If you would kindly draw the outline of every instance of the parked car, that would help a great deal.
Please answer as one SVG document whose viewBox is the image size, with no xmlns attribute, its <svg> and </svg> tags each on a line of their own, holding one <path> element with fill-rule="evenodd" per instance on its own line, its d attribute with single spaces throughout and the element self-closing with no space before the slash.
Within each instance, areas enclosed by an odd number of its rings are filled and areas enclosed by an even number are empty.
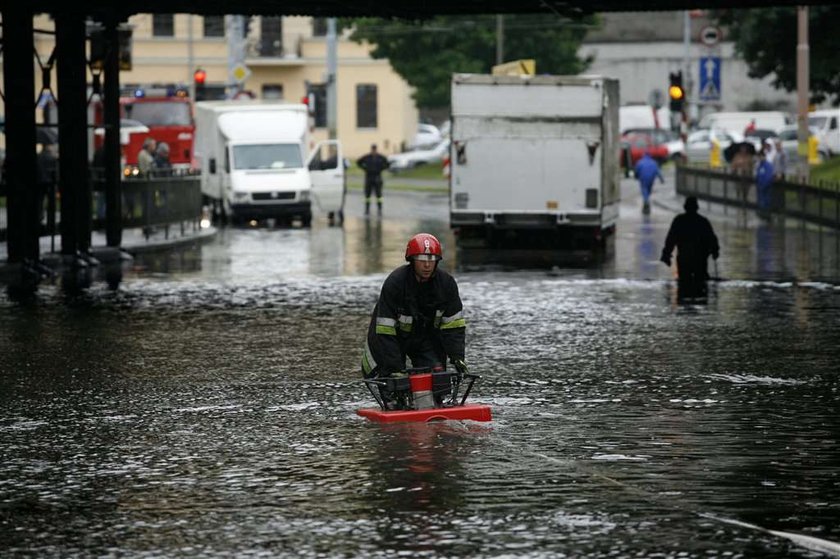
<svg viewBox="0 0 840 559">
<path fill-rule="evenodd" d="M 788 162 L 794 162 L 799 160 L 798 149 L 798 125 L 789 125 L 781 129 L 779 133 L 779 138 L 782 143 L 782 148 L 788 156 Z M 830 152 L 827 146 L 823 145 L 818 145 L 818 156 L 821 162 L 823 162 L 830 158 Z M 812 125 L 809 129 L 811 135 L 820 138 L 820 130 Z"/>
<path fill-rule="evenodd" d="M 791 122 L 787 114 L 780 111 L 754 111 L 752 112 L 720 112 L 707 114 L 701 119 L 699 127 L 703 129 L 722 129 L 732 133 L 743 135 L 752 122 L 757 129 L 769 129 L 777 131 Z"/>
<path fill-rule="evenodd" d="M 717 140 L 722 151 L 734 142 L 742 142 L 743 138 L 740 134 L 720 129 L 701 129 L 693 132 L 688 136 L 686 143 L 686 157 L 689 162 L 696 162 L 709 163 L 713 139 Z"/>
<path fill-rule="evenodd" d="M 673 160 L 681 160 L 685 158 L 685 143 L 680 137 L 678 133 L 665 128 L 634 128 L 626 131 L 625 134 L 642 134 L 649 135 L 656 144 L 666 145 L 668 152 L 668 159 Z"/>
<path fill-rule="evenodd" d="M 449 151 L 450 140 L 447 138 L 439 141 L 434 147 L 424 150 L 407 151 L 403 153 L 395 154 L 388 156 L 389 170 L 395 173 L 423 165 L 442 162 Z"/>
<path fill-rule="evenodd" d="M 660 165 L 669 159 L 669 154 L 668 147 L 664 144 L 656 143 L 651 135 L 638 133 L 630 133 L 622 136 L 621 141 L 623 150 L 629 150 L 630 156 L 630 167 L 634 166 L 638 160 L 643 157 L 645 153 L 649 153 Z M 622 164 L 627 163 L 623 157 Z"/>
<path fill-rule="evenodd" d="M 414 138 L 409 146 L 409 150 L 428 149 L 438 144 L 442 139 L 442 135 L 440 131 L 436 126 L 429 124 L 419 123 Z"/>
<path fill-rule="evenodd" d="M 762 129 L 754 129 L 745 136 L 745 141 L 751 142 L 755 146 L 756 150 L 760 150 L 763 144 L 768 141 L 775 143 L 775 140 L 778 139 L 778 131 L 771 129 Z"/>
</svg>

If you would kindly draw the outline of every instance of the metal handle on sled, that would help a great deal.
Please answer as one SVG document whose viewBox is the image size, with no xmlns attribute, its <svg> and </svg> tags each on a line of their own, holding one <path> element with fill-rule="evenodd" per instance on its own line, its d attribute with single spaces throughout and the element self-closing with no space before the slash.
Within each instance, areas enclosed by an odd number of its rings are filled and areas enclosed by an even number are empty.
<svg viewBox="0 0 840 559">
<path fill-rule="evenodd" d="M 469 383 L 467 387 L 461 400 L 460 405 L 463 406 L 472 388 L 475 381 L 476 380 L 481 378 L 481 376 L 476 374 L 470 373 L 462 373 L 463 377 L 469 379 Z"/>
</svg>

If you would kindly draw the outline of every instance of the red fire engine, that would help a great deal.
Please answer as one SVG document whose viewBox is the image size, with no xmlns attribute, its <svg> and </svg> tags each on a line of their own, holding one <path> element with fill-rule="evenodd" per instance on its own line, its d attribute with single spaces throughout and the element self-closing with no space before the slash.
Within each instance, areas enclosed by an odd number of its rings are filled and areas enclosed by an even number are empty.
<svg viewBox="0 0 840 559">
<path fill-rule="evenodd" d="M 136 87 L 131 96 L 120 97 L 121 118 L 139 122 L 149 128 L 149 134 L 131 134 L 125 153 L 127 165 L 136 165 L 138 155 L 146 136 L 150 136 L 158 142 L 166 142 L 170 149 L 170 162 L 174 168 L 191 168 L 193 163 L 194 135 L 195 131 L 192 102 L 186 89 L 173 86 L 148 87 Z"/>
<path fill-rule="evenodd" d="M 158 143 L 166 142 L 170 149 L 170 162 L 174 168 L 194 168 L 194 135 L 193 104 L 185 88 L 172 85 L 158 85 L 149 87 L 135 87 L 123 91 L 120 100 L 121 124 L 121 139 L 124 167 L 129 170 L 137 165 L 137 157 L 147 137 L 153 137 Z M 103 109 L 100 102 L 95 101 L 93 105 L 93 121 L 100 127 L 103 122 Z M 94 140 L 94 149 L 100 148 L 104 137 L 102 128 L 97 128 Z"/>
</svg>

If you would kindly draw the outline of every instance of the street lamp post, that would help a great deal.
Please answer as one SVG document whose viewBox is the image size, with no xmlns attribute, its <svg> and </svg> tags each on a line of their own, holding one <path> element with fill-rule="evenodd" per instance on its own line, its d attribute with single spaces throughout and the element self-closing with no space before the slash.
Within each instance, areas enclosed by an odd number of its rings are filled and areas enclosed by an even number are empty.
<svg viewBox="0 0 840 559">
<path fill-rule="evenodd" d="M 800 175 L 807 181 L 809 174 L 808 147 L 809 137 L 808 118 L 809 96 L 809 49 L 808 26 L 808 6 L 799 6 L 797 10 L 798 41 L 797 46 L 797 79 L 798 113 L 797 117 L 798 129 L 798 148 Z"/>
</svg>

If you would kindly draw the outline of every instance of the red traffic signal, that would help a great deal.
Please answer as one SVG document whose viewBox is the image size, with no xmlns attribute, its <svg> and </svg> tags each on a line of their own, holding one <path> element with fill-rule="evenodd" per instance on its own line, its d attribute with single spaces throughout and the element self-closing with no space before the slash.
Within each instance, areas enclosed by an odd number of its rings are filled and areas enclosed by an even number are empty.
<svg viewBox="0 0 840 559">
<path fill-rule="evenodd" d="M 200 68 L 194 71 L 194 80 L 195 84 L 200 85 L 204 85 L 206 80 L 206 71 Z"/>
</svg>

